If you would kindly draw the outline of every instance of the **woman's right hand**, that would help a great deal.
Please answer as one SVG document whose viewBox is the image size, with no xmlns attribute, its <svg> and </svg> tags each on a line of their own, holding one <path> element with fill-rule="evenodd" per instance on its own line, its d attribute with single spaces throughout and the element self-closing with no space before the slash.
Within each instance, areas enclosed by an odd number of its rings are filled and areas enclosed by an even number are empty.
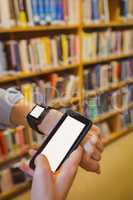
<svg viewBox="0 0 133 200">
<path fill-rule="evenodd" d="M 31 194 L 31 200 L 64 200 L 66 197 L 72 185 L 74 179 L 77 172 L 78 167 L 80 163 L 82 155 L 82 148 L 79 146 L 70 156 L 64 163 L 59 170 L 55 173 L 52 172 L 50 168 L 49 164 L 47 160 L 43 155 L 39 155 L 36 159 L 35 163 L 36 165 L 35 171 L 29 171 L 29 174 L 33 176 L 33 180 Z M 22 169 L 23 169 L 25 172 L 24 165 Z M 36 152 L 32 152 L 32 154 L 34 153 Z"/>
</svg>

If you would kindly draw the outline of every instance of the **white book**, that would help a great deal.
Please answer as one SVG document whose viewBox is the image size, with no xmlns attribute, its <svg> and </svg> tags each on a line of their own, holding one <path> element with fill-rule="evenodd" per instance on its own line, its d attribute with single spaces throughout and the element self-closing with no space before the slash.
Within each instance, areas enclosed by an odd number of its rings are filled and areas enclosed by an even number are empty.
<svg viewBox="0 0 133 200">
<path fill-rule="evenodd" d="M 109 6 L 109 4 L 108 0 L 103 0 L 104 12 L 104 19 L 107 24 L 110 20 Z"/>
<path fill-rule="evenodd" d="M 3 0 L 5 1 L 1 0 L 0 1 L 0 11 L 1 25 L 2 27 L 9 28 L 11 27 L 11 20 L 10 11 L 9 4 L 9 0 Z"/>
<path fill-rule="evenodd" d="M 32 9 L 31 0 L 26 0 L 26 7 L 28 19 L 28 25 L 33 26 L 34 25 L 33 18 Z"/>
<path fill-rule="evenodd" d="M 30 69 L 30 65 L 28 55 L 28 50 L 27 41 L 25 40 L 21 40 L 19 43 L 19 49 L 20 55 L 21 65 L 21 69 L 24 71 L 29 71 Z"/>
<path fill-rule="evenodd" d="M 83 20 L 84 24 L 88 24 L 92 22 L 92 7 L 91 0 L 83 0 Z"/>
<path fill-rule="evenodd" d="M 7 69 L 6 55 L 4 51 L 4 46 L 3 42 L 0 42 L 0 74 L 6 71 Z"/>
<path fill-rule="evenodd" d="M 65 96 L 66 99 L 68 99 L 74 96 L 75 92 L 77 92 L 78 78 L 78 77 L 73 76 L 75 75 L 70 75 L 69 77 L 69 81 L 66 87 Z"/>
<path fill-rule="evenodd" d="M 43 44 L 41 43 L 41 39 L 38 38 L 36 41 L 37 43 L 35 44 L 37 44 L 38 58 L 40 68 L 43 68 L 45 64 L 44 59 L 44 57 L 43 52 L 44 54 L 43 49 Z"/>
</svg>

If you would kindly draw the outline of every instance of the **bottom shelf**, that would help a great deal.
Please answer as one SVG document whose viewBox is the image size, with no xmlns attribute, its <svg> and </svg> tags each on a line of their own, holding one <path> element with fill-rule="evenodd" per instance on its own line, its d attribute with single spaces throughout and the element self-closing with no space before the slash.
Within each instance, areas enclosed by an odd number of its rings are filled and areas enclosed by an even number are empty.
<svg viewBox="0 0 133 200">
<path fill-rule="evenodd" d="M 20 195 L 26 191 L 30 189 L 32 181 L 31 183 L 31 181 L 27 181 L 27 182 L 20 184 L 16 186 L 14 186 L 14 187 L 11 191 L 0 194 L 0 200 L 8 200 L 13 198 L 19 195 Z"/>
<path fill-rule="evenodd" d="M 104 145 L 106 146 L 113 142 L 121 137 L 126 135 L 127 134 L 131 133 L 133 130 L 133 125 L 130 125 L 130 126 L 124 129 L 120 132 L 118 133 L 114 133 L 108 138 L 104 140 L 103 141 Z"/>
</svg>

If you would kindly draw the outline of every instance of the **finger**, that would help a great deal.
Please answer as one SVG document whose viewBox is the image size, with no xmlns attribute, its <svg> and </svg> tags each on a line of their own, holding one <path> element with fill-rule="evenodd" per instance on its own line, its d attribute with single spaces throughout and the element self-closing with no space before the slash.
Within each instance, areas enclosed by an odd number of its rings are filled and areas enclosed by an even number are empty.
<svg viewBox="0 0 133 200">
<path fill-rule="evenodd" d="M 34 156 L 37 151 L 38 150 L 31 149 L 29 150 L 29 154 L 32 158 Z"/>
<path fill-rule="evenodd" d="M 57 171 L 56 178 L 57 188 L 56 188 L 60 195 L 60 190 L 63 195 L 64 196 L 60 196 L 59 199 L 63 199 L 66 198 L 66 194 L 67 194 L 72 184 L 75 177 L 76 173 L 78 169 L 79 164 L 81 160 L 82 154 L 82 148 L 80 147 L 78 147 L 70 156 L 64 163 L 58 172 Z"/>
<path fill-rule="evenodd" d="M 34 173 L 34 171 L 30 168 L 28 164 L 22 163 L 19 168 L 25 173 L 32 177 L 33 177 Z"/>
<path fill-rule="evenodd" d="M 96 148 L 95 150 L 91 156 L 92 159 L 98 161 L 102 160 L 101 159 L 101 154 Z"/>
<path fill-rule="evenodd" d="M 100 137 L 101 135 L 100 129 L 95 125 L 93 125 L 90 131 L 94 133 L 95 134 Z"/>
<path fill-rule="evenodd" d="M 80 162 L 81 167 L 90 172 L 94 172 L 98 174 L 101 173 L 99 162 L 96 161 L 91 158 L 90 158 L 86 155 L 84 155 L 84 157 L 81 162 L 81 164 Z"/>
<path fill-rule="evenodd" d="M 98 139 L 97 143 L 96 144 L 96 148 L 102 153 L 104 151 L 104 147 L 103 143 L 101 139 Z"/>
<path fill-rule="evenodd" d="M 53 191 L 54 191 L 53 184 L 53 180 L 52 173 L 50 169 L 50 167 L 48 161 L 45 156 L 41 155 L 38 155 L 35 161 L 36 166 L 33 179 L 31 194 L 31 199 L 44 199 L 45 196 L 47 196 L 47 199 L 54 199 L 54 195 L 55 195 Z"/>
<path fill-rule="evenodd" d="M 81 144 L 82 144 L 82 147 L 87 141 L 92 140 L 90 141 L 92 144 L 96 144 L 97 141 L 100 137 L 100 132 L 99 128 L 94 125 L 93 125 L 91 129 L 87 134 L 85 138 L 83 140 Z"/>
</svg>

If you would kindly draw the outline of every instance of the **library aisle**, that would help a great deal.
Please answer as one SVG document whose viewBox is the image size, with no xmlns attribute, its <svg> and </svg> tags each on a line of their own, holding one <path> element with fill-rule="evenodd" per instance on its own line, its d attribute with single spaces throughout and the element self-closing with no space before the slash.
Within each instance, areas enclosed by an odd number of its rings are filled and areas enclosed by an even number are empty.
<svg viewBox="0 0 133 200">
<path fill-rule="evenodd" d="M 35 104 L 50 106 L 64 113 L 69 109 L 78 112 L 91 120 L 95 125 L 99 127 L 105 148 L 101 163 L 102 174 L 98 176 L 93 173 L 87 173 L 80 169 L 74 184 L 68 196 L 68 200 L 107 200 L 133 200 L 133 147 L 133 44 L 133 0 L 26 0 L 0 0 L 0 88 L 6 93 L 14 88 L 22 94 L 26 102 L 28 102 L 27 106 Z M 44 137 L 33 130 L 28 126 L 25 115 L 22 123 L 15 123 L 26 113 L 21 110 L 17 111 L 15 120 L 11 120 L 12 116 L 8 116 L 9 121 L 2 123 L 0 120 L 0 127 L 4 125 L 0 133 L 0 200 L 29 200 L 32 182 L 32 178 L 20 170 L 20 164 L 29 162 L 29 156 L 28 151 L 33 146 L 38 148 L 41 144 Z M 2 119 L 3 114 L 0 107 L 0 116 Z M 13 95 L 17 92 L 11 92 Z"/>
</svg>

